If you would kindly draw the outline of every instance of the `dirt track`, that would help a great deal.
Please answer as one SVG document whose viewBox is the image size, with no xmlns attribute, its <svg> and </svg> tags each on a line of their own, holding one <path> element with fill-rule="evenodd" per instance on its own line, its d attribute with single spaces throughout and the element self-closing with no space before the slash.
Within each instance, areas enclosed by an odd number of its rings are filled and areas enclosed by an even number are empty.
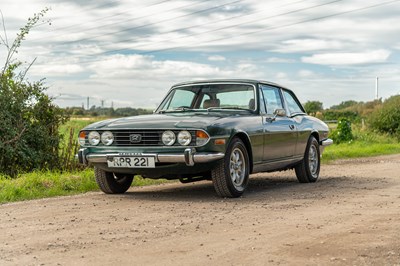
<svg viewBox="0 0 400 266">
<path fill-rule="evenodd" d="M 179 183 L 137 188 L 132 188 L 127 194 L 114 196 L 97 193 L 0 205 L 0 265 L 120 265 L 315 265 L 400 265 L 400 155 L 343 161 L 322 166 L 321 179 L 315 184 L 298 184 L 292 171 L 273 174 L 253 175 L 247 193 L 240 199 L 223 199 L 216 197 L 211 182 L 188 184 Z"/>
</svg>

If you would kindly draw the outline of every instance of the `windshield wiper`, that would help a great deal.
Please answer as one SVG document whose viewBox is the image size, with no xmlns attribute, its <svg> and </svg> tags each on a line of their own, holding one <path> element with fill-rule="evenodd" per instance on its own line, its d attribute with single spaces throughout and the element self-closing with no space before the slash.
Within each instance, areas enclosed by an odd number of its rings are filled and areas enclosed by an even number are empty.
<svg viewBox="0 0 400 266">
<path fill-rule="evenodd" d="M 180 107 L 174 108 L 173 111 L 190 111 L 195 110 L 191 108 L 186 106 L 182 106 Z"/>
<path fill-rule="evenodd" d="M 173 109 L 167 110 L 162 110 L 158 112 L 162 114 L 163 113 L 178 112 L 183 112 L 196 110 L 189 107 L 183 106 L 179 107 Z"/>
<path fill-rule="evenodd" d="M 229 111 L 229 109 L 234 110 L 252 111 L 254 110 L 252 110 L 247 108 L 243 108 L 236 106 L 233 106 L 229 107 L 211 107 L 207 108 L 207 111 L 216 110 L 224 110 L 228 109 Z"/>
</svg>

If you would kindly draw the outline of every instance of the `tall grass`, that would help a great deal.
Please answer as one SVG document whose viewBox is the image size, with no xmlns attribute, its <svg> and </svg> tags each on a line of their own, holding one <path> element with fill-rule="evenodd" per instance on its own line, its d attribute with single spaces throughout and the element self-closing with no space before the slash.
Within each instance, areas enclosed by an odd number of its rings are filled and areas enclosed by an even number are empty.
<svg viewBox="0 0 400 266">
<path fill-rule="evenodd" d="M 59 153 L 60 157 L 60 164 L 59 169 L 63 171 L 73 171 L 82 170 L 84 167 L 78 163 L 78 162 L 75 158 L 79 148 L 79 144 L 77 140 L 79 131 L 86 126 L 92 123 L 98 121 L 91 119 L 71 119 L 65 124 L 60 128 L 60 133 L 62 136 L 62 140 Z"/>
</svg>

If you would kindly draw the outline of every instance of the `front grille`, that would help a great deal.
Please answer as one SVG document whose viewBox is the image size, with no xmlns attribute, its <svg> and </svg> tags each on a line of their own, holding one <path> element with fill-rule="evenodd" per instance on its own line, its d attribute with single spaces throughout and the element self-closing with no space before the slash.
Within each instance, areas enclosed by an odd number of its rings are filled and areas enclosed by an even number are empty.
<svg viewBox="0 0 400 266">
<path fill-rule="evenodd" d="M 114 131 L 114 129 L 112 132 L 114 136 L 114 142 L 111 146 L 165 146 L 162 142 L 162 135 L 165 130 L 118 130 Z M 196 142 L 196 134 L 194 130 L 188 130 L 192 136 L 192 140 L 189 146 L 194 146 Z M 131 142 L 131 136 L 133 135 L 137 136 L 140 135 L 140 141 L 135 140 Z M 180 130 L 172 130 L 177 137 Z M 180 146 L 180 143 L 175 143 L 174 146 Z"/>
<path fill-rule="evenodd" d="M 123 131 L 111 131 L 114 135 L 114 144 L 112 145 L 119 146 L 157 146 L 162 145 L 161 138 L 163 131 L 155 130 L 125 130 Z M 140 141 L 136 142 L 131 142 L 131 135 L 138 135 L 141 137 Z"/>
</svg>

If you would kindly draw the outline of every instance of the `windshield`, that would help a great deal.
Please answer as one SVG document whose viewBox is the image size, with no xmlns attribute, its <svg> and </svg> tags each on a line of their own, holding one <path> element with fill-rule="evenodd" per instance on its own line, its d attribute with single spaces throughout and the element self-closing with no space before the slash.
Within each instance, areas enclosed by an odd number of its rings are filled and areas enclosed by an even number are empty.
<svg viewBox="0 0 400 266">
<path fill-rule="evenodd" d="M 250 111 L 255 110 L 255 94 L 253 85 L 237 84 L 208 84 L 206 85 L 198 85 L 179 87 L 171 90 L 158 109 L 157 112 L 168 112 L 194 110 L 245 110 Z"/>
</svg>

